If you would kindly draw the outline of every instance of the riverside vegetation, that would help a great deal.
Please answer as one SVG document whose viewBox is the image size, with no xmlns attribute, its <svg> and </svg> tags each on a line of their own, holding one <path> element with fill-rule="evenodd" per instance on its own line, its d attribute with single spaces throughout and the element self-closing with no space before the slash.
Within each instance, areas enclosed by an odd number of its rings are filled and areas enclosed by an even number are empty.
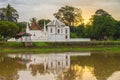
<svg viewBox="0 0 120 80">
<path fill-rule="evenodd" d="M 25 48 L 24 43 L 16 42 L 0 42 L 0 53 L 27 53 L 25 52 L 32 53 L 44 53 L 57 52 L 55 53 L 60 52 L 82 52 L 86 51 L 97 52 L 102 52 L 115 53 L 119 53 L 120 51 L 120 41 L 92 41 L 90 42 L 66 42 L 68 43 L 62 42 L 34 42 L 33 41 L 32 46 L 28 47 L 26 47 Z"/>
</svg>

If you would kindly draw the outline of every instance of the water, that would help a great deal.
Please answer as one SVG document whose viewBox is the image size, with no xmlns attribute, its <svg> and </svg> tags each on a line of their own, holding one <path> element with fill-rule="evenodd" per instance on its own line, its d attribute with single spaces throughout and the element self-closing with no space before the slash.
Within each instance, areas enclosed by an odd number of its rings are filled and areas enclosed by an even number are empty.
<svg viewBox="0 0 120 80">
<path fill-rule="evenodd" d="M 120 55 L 116 54 L 118 55 L 109 54 L 111 55 L 100 53 L 93 54 L 89 52 L 83 53 L 71 53 L 67 52 L 69 53 L 62 53 L 54 54 L 56 53 L 48 54 L 9 54 L 3 54 L 5 55 L 0 54 L 0 80 L 120 80 Z"/>
</svg>

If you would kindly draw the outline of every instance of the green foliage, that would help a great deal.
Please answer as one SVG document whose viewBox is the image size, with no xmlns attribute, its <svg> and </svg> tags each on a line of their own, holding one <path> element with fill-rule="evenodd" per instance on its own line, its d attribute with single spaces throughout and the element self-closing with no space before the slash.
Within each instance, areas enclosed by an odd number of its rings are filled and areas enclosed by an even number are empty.
<svg viewBox="0 0 120 80">
<path fill-rule="evenodd" d="M 110 14 L 102 9 L 98 9 L 95 13 L 96 15 L 103 16 L 112 16 Z"/>
<path fill-rule="evenodd" d="M 96 16 L 95 15 L 93 24 L 94 28 L 94 32 L 95 34 L 93 35 L 97 34 L 95 37 L 98 39 L 104 39 L 105 37 L 108 38 L 112 37 L 114 35 L 115 31 L 115 20 L 113 18 L 109 17 L 100 16 Z M 99 37 L 98 38 L 98 36 L 99 36 Z"/>
<path fill-rule="evenodd" d="M 79 38 L 84 37 L 84 28 L 85 30 L 84 24 L 82 24 L 76 27 L 72 26 L 70 28 L 71 33 L 70 34 L 71 39 L 72 38 Z"/>
<path fill-rule="evenodd" d="M 14 37 L 18 31 L 18 29 L 19 29 L 15 23 L 7 21 L 0 21 L 0 35 L 4 37 L 4 39 L 6 39 L 10 37 Z"/>
<path fill-rule="evenodd" d="M 17 23 L 17 26 L 19 27 L 19 31 L 17 32 L 25 32 L 26 30 L 26 26 L 27 22 L 21 22 Z"/>
<path fill-rule="evenodd" d="M 12 5 L 8 4 L 6 8 L 0 8 L 0 20 L 7 20 L 13 22 L 17 22 L 17 20 L 19 17 L 17 10 L 10 6 Z"/>
<path fill-rule="evenodd" d="M 92 39 L 103 40 L 107 40 L 113 38 L 114 35 L 116 31 L 115 27 L 116 25 L 116 21 L 112 18 L 113 17 L 109 15 L 106 11 L 102 10 L 97 10 L 95 15 L 93 15 L 91 19 L 89 20 L 91 20 L 91 24 L 87 25 L 86 30 L 85 28 L 85 32 L 84 30 L 86 36 L 92 38 Z"/>
<path fill-rule="evenodd" d="M 89 25 L 86 25 L 86 29 L 85 27 L 84 32 L 85 37 L 92 38 L 94 38 L 93 31 L 93 26 Z"/>
<path fill-rule="evenodd" d="M 54 16 L 63 22 L 67 25 L 72 26 L 77 26 L 81 24 L 83 20 L 81 14 L 81 9 L 70 6 L 64 6 L 66 7 L 61 7 L 56 14 L 55 12 L 54 15 Z"/>
<path fill-rule="evenodd" d="M 85 30 L 84 24 L 82 24 L 77 27 L 76 28 L 76 33 L 79 38 L 84 37 L 84 28 Z"/>
<path fill-rule="evenodd" d="M 78 36 L 77 37 L 76 33 L 71 32 L 70 34 L 70 38 L 77 38 Z"/>
<path fill-rule="evenodd" d="M 44 27 L 44 22 L 45 24 L 45 25 L 49 23 L 51 21 L 48 19 L 40 19 L 39 21 L 38 19 L 38 23 L 43 29 Z"/>
<path fill-rule="evenodd" d="M 114 37 L 115 40 L 118 39 L 120 40 L 120 21 L 116 21 L 116 26 L 115 27 L 116 31 L 113 37 Z"/>
</svg>

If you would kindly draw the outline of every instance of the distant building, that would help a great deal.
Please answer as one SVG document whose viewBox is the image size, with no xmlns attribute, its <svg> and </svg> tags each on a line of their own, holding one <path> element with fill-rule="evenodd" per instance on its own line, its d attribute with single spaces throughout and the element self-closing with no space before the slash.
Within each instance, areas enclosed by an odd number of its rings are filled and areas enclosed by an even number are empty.
<svg viewBox="0 0 120 80">
<path fill-rule="evenodd" d="M 71 39 L 70 38 L 70 30 L 69 26 L 67 26 L 63 23 L 58 20 L 59 19 L 55 19 L 46 25 L 44 23 L 44 29 L 41 28 L 36 22 L 35 20 L 33 23 L 32 22 L 30 26 L 27 25 L 26 32 L 31 34 L 32 36 L 31 35 L 31 40 L 34 41 L 39 40 L 37 41 L 42 40 L 55 41 L 64 40 L 62 41 L 67 40 Z"/>
</svg>

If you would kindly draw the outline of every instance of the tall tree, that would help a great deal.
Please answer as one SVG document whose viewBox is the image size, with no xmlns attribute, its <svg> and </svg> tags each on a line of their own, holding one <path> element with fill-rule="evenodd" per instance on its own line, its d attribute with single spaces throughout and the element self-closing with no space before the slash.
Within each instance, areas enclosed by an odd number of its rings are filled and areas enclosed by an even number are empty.
<svg viewBox="0 0 120 80">
<path fill-rule="evenodd" d="M 66 25 L 73 26 L 77 26 L 81 24 L 83 20 L 81 14 L 81 9 L 70 6 L 64 6 L 66 7 L 61 7 L 56 14 L 55 12 L 54 15 L 57 19 L 58 19 L 65 23 Z"/>
<path fill-rule="evenodd" d="M 3 40 L 6 40 L 11 37 L 14 37 L 18 31 L 18 28 L 16 24 L 12 22 L 6 21 L 0 21 L 0 34 L 3 38 Z"/>
<path fill-rule="evenodd" d="M 90 20 L 91 20 L 91 27 L 86 29 L 91 30 L 91 31 L 87 31 L 90 32 L 93 31 L 91 32 L 93 33 L 88 33 L 91 38 L 94 38 L 100 40 L 106 39 L 110 39 L 113 38 L 113 34 L 114 35 L 116 30 L 115 29 L 115 22 L 116 22 L 112 16 L 110 14 L 103 10 L 97 10 Z"/>
<path fill-rule="evenodd" d="M 0 8 L 0 20 L 7 20 L 13 22 L 17 22 L 17 20 L 19 17 L 17 10 L 13 8 L 9 3 L 6 8 Z"/>
</svg>

